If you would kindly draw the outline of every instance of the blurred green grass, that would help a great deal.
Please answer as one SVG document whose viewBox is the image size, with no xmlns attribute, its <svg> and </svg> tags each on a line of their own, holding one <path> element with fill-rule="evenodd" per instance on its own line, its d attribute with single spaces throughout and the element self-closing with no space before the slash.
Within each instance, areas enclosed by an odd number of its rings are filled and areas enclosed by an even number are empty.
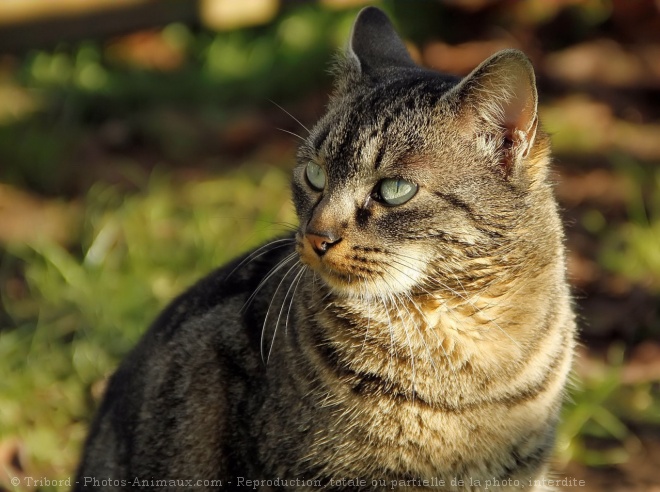
<svg viewBox="0 0 660 492">
<path fill-rule="evenodd" d="M 629 199 L 627 203 L 627 221 L 616 226 L 607 228 L 603 225 L 603 234 L 602 247 L 599 260 L 604 267 L 611 271 L 624 276 L 633 282 L 640 283 L 656 293 L 660 293 L 660 169 L 654 167 L 642 166 L 630 158 L 615 154 L 612 158 L 619 174 L 624 181 Z M 660 337 L 660 326 L 657 326 L 656 336 Z"/>
<path fill-rule="evenodd" d="M 619 344 L 614 344 L 609 348 L 606 360 L 594 366 L 591 370 L 579 377 L 575 377 L 570 388 L 568 401 L 564 406 L 556 453 L 557 460 L 564 466 L 572 460 L 588 466 L 598 467 L 624 463 L 641 450 L 641 443 L 630 427 L 637 425 L 660 425 L 660 395 L 656 386 L 652 382 L 646 381 L 627 383 L 623 379 L 624 347 Z"/>
</svg>

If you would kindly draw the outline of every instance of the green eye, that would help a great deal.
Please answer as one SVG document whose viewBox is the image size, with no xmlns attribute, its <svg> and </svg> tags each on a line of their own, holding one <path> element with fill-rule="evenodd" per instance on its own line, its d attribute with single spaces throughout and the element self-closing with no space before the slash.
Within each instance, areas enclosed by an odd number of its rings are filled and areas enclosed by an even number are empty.
<svg viewBox="0 0 660 492">
<path fill-rule="evenodd" d="M 309 162 L 306 167 L 306 177 L 309 183 L 316 191 L 320 191 L 325 188 L 326 180 L 326 176 L 324 170 L 320 166 L 313 162 Z"/>
<path fill-rule="evenodd" d="M 378 186 L 378 194 L 382 201 L 389 205 L 395 206 L 400 205 L 408 201 L 416 194 L 418 187 L 417 185 L 408 181 L 400 179 L 383 179 Z"/>
</svg>

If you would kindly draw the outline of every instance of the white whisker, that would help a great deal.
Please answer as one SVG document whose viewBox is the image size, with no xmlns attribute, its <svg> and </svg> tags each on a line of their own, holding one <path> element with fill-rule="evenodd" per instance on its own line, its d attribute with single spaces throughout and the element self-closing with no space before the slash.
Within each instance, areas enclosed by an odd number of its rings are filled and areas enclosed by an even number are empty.
<svg viewBox="0 0 660 492">
<path fill-rule="evenodd" d="M 268 100 L 288 115 L 304 129 L 306 130 L 309 135 L 311 132 L 302 122 L 283 107 L 274 101 L 270 99 Z"/>
<path fill-rule="evenodd" d="M 264 279 L 262 279 L 253 292 L 246 301 L 241 308 L 240 312 L 245 312 L 245 309 L 249 306 L 256 296 L 264 286 L 268 280 L 280 270 L 284 266 L 292 260 L 297 257 L 297 253 L 293 252 L 288 255 L 282 260 L 276 264 L 276 266 L 271 269 Z"/>
<path fill-rule="evenodd" d="M 225 278 L 225 280 L 229 279 L 237 270 L 244 266 L 248 264 L 267 253 L 276 249 L 290 245 L 295 243 L 295 240 L 290 238 L 285 238 L 283 239 L 275 240 L 268 243 L 260 247 L 253 251 L 236 266 Z M 280 244 L 268 250 L 269 247 L 282 242 L 286 244 Z M 265 249 L 267 249 L 266 251 L 262 251 Z"/>
<path fill-rule="evenodd" d="M 261 350 L 262 360 L 264 360 L 263 348 L 263 344 L 265 337 L 267 321 L 274 301 L 281 286 L 291 271 L 299 265 L 298 263 L 294 263 L 286 272 L 282 277 L 275 290 L 272 297 L 265 315 L 262 329 L 261 344 Z M 270 346 L 265 362 L 267 365 L 270 358 L 274 344 L 276 336 L 280 318 L 278 315 L 274 328 Z M 284 295 L 284 300 L 285 302 L 288 292 Z M 281 316 L 281 309 L 280 314 Z"/>
<path fill-rule="evenodd" d="M 286 133 L 291 135 L 295 137 L 303 142 L 306 142 L 305 138 L 293 132 L 282 128 L 276 127 L 275 129 Z"/>
</svg>

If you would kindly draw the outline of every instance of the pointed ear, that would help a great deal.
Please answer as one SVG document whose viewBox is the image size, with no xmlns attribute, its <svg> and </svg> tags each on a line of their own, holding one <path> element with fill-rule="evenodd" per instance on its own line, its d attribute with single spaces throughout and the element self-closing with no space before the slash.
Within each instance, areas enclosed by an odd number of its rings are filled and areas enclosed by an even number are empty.
<svg viewBox="0 0 660 492">
<path fill-rule="evenodd" d="M 508 176 L 516 170 L 518 164 L 528 157 L 535 140 L 538 121 L 537 114 L 537 95 L 534 72 L 529 60 L 521 51 L 510 49 L 498 52 L 485 61 L 478 67 L 455 88 L 461 113 L 466 119 L 467 126 L 473 130 L 478 140 L 491 151 L 495 153 L 502 171 Z"/>
<path fill-rule="evenodd" d="M 397 67 L 412 67 L 416 66 L 409 54 L 403 42 L 396 32 L 387 15 L 381 10 L 375 7 L 366 7 L 360 11 L 354 23 L 347 50 L 347 57 L 359 67 L 360 74 L 369 74 L 379 70 Z"/>
</svg>

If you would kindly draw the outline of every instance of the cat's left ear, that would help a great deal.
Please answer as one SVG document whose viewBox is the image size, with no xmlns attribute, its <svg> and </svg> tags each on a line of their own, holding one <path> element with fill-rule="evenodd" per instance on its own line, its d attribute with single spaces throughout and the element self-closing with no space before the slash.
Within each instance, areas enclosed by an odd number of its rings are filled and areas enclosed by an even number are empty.
<svg viewBox="0 0 660 492">
<path fill-rule="evenodd" d="M 538 103 L 534 71 L 529 59 L 520 51 L 512 49 L 497 52 L 478 67 L 455 88 L 454 95 L 458 98 L 459 110 L 464 117 L 467 128 L 471 129 L 484 146 L 495 152 L 501 169 L 508 177 L 520 168 L 519 164 L 529 156 L 535 141 L 538 123 L 537 108 Z"/>
<path fill-rule="evenodd" d="M 381 10 L 375 7 L 366 7 L 360 11 L 354 23 L 346 53 L 349 62 L 356 67 L 361 75 L 369 75 L 375 72 L 400 67 L 412 67 L 417 66 L 409 54 L 403 42 L 395 30 L 387 15 Z"/>
</svg>

